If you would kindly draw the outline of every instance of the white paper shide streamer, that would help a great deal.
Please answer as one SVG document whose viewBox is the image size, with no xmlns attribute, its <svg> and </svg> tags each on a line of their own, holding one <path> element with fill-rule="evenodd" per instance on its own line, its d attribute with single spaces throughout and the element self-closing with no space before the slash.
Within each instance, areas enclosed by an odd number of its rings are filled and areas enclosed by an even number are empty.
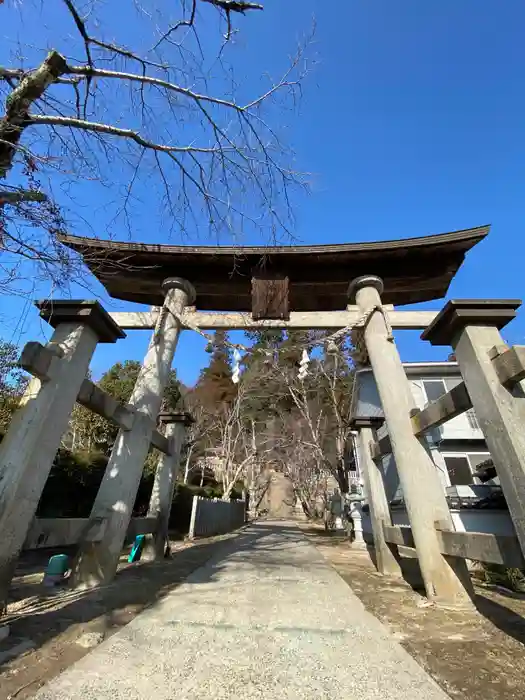
<svg viewBox="0 0 525 700">
<path fill-rule="evenodd" d="M 300 363 L 299 362 L 300 368 L 298 373 L 298 377 L 301 381 L 307 376 L 308 372 L 308 367 L 310 360 L 308 353 L 305 348 L 303 350 L 302 357 Z"/>
<path fill-rule="evenodd" d="M 233 354 L 234 364 L 232 374 L 232 379 L 233 383 L 237 384 L 240 379 L 240 365 L 241 355 L 238 349 L 235 349 Z"/>
</svg>

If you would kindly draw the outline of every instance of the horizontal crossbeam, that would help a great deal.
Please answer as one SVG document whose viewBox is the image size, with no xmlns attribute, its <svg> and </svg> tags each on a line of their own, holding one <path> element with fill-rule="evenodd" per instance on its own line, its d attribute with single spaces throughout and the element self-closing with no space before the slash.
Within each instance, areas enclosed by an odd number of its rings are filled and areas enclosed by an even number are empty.
<svg viewBox="0 0 525 700">
<path fill-rule="evenodd" d="M 414 434 L 419 436 L 431 429 L 439 426 L 470 409 L 472 405 L 470 397 L 464 383 L 463 382 L 458 385 L 422 410 L 416 409 L 411 418 Z"/>
<path fill-rule="evenodd" d="M 506 387 L 511 388 L 516 384 L 525 378 L 525 346 L 514 346 L 495 356 L 491 361 L 500 381 Z"/>
<path fill-rule="evenodd" d="M 128 431 L 132 430 L 134 417 L 132 408 L 122 404 L 97 386 L 91 380 L 85 379 L 82 384 L 77 399 L 78 403 L 122 429 Z"/>
<path fill-rule="evenodd" d="M 525 563 L 517 537 L 473 532 L 456 532 L 437 530 L 442 553 L 449 556 L 454 556 L 489 563 L 498 564 L 513 568 L 525 569 Z"/>
<path fill-rule="evenodd" d="M 415 548 L 415 545 L 411 528 L 406 526 L 389 526 L 383 525 L 384 538 L 387 543 L 393 544 L 399 546 L 403 546 L 411 548 Z"/>
<path fill-rule="evenodd" d="M 376 442 L 370 442 L 370 450 L 372 458 L 375 461 L 391 453 L 392 449 L 389 435 L 386 435 Z"/>
<path fill-rule="evenodd" d="M 80 391 L 77 400 L 80 404 L 109 421 L 109 422 L 126 431 L 132 430 L 135 413 L 133 406 L 121 404 L 89 380 L 85 378 Z M 170 455 L 171 451 L 170 441 L 156 429 L 152 432 L 151 443 L 154 447 L 165 454 Z"/>
<path fill-rule="evenodd" d="M 133 426 L 135 414 L 135 408 L 128 404 L 124 405 L 120 403 L 89 380 L 85 379 L 82 384 L 77 399 L 78 403 L 125 431 L 130 431 Z M 55 349 L 44 346 L 37 342 L 30 342 L 23 349 L 19 363 L 26 371 L 44 382 L 50 380 L 60 359 Z M 169 440 L 156 429 L 152 432 L 151 444 L 166 455 L 171 455 L 171 445 Z"/>
<path fill-rule="evenodd" d="M 33 376 L 37 378 L 42 382 L 46 382 L 50 380 L 63 354 L 59 346 L 49 347 L 44 348 L 42 344 L 32 340 L 25 345 L 18 361 L 18 365 Z"/>
<path fill-rule="evenodd" d="M 525 568 L 525 560 L 521 551 L 517 537 L 474 532 L 459 532 L 436 529 L 441 553 L 445 555 L 489 563 L 498 564 L 509 567 L 523 569 Z M 411 527 L 405 526 L 389 526 L 383 525 L 385 541 L 393 545 L 415 548 Z"/>
<path fill-rule="evenodd" d="M 336 330 L 356 322 L 362 317 L 362 313 L 357 306 L 350 306 L 347 310 L 322 312 L 291 312 L 289 320 L 273 319 L 253 320 L 251 313 L 236 312 L 227 313 L 187 310 L 182 314 L 183 327 L 189 328 L 196 326 L 203 331 L 218 329 L 224 330 L 275 329 L 286 329 L 307 330 L 311 329 Z M 430 311 L 395 311 L 392 306 L 385 305 L 390 323 L 393 329 L 404 329 L 419 330 L 424 329 L 434 320 L 438 312 Z M 158 314 L 158 310 L 147 312 L 115 312 L 110 314 L 113 320 L 124 330 L 135 329 L 154 329 Z"/>
<path fill-rule="evenodd" d="M 425 409 L 414 409 L 411 419 L 414 433 L 418 437 L 431 429 L 439 426 L 473 407 L 466 388 L 463 382 L 437 400 L 428 405 Z M 370 446 L 372 459 L 376 460 L 392 452 L 389 435 L 387 435 L 376 442 L 372 442 Z"/>
</svg>

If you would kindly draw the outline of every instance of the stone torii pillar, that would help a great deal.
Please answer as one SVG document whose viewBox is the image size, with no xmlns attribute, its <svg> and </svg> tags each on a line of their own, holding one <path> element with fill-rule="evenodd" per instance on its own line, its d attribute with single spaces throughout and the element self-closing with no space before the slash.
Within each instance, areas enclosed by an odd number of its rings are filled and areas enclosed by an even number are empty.
<svg viewBox="0 0 525 700">
<path fill-rule="evenodd" d="M 452 345 L 458 362 L 463 379 L 495 465 L 521 548 L 525 555 L 525 400 L 522 387 L 506 387 L 497 373 L 498 362 L 504 358 L 506 348 L 499 331 L 516 316 L 516 310 L 522 303 L 518 300 L 450 300 L 420 337 L 434 345 Z"/>
<path fill-rule="evenodd" d="M 116 440 L 98 493 L 89 519 L 104 518 L 106 525 L 102 539 L 97 543 L 83 542 L 73 570 L 73 584 L 80 586 L 93 586 L 110 581 L 116 573 L 144 465 L 159 412 L 181 329 L 179 318 L 186 306 L 195 301 L 195 290 L 189 282 L 180 278 L 168 278 L 162 285 L 165 295 L 165 300 L 157 321 L 144 361 L 129 402 L 136 411 L 133 427 L 130 431 L 120 430 Z"/>
<path fill-rule="evenodd" d="M 392 524 L 388 502 L 385 490 L 383 475 L 379 466 L 372 458 L 370 451 L 370 443 L 375 439 L 375 432 L 385 421 L 381 418 L 359 418 L 353 420 L 353 426 L 358 432 L 359 455 L 360 461 L 359 467 L 362 474 L 369 507 L 374 543 L 377 570 L 382 574 L 401 577 L 402 573 L 397 552 L 397 546 L 391 545 L 385 541 L 383 526 Z"/>
<path fill-rule="evenodd" d="M 465 562 L 455 558 L 447 558 L 441 553 L 434 523 L 454 529 L 447 503 L 436 469 L 425 447 L 414 435 L 410 414 L 415 405 L 396 345 L 389 335 L 389 331 L 383 314 L 377 309 L 369 319 L 364 329 L 364 339 L 384 413 L 393 452 L 404 496 L 425 588 L 429 600 L 450 603 L 468 603 L 472 589 Z M 382 280 L 375 276 L 362 276 L 351 283 L 349 291 L 363 313 L 381 306 Z"/>
<path fill-rule="evenodd" d="M 28 367 L 36 376 L 30 382 L 0 448 L 0 610 L 4 604 L 16 562 L 36 510 L 62 437 L 65 432 L 82 383 L 87 373 L 92 355 L 98 343 L 112 343 L 125 335 L 97 301 L 48 301 L 37 303 L 41 315 L 55 330 L 47 347 L 48 366 Z"/>
<path fill-rule="evenodd" d="M 142 556 L 143 560 L 163 560 L 165 553 L 165 547 L 168 540 L 168 529 L 174 489 L 179 471 L 181 450 L 185 440 L 186 428 L 194 422 L 189 413 L 164 412 L 159 415 L 159 422 L 165 426 L 165 435 L 170 441 L 172 451 L 169 455 L 161 454 L 157 466 L 148 512 L 148 517 L 155 517 L 157 521 L 156 531 L 152 536 L 148 535 Z"/>
</svg>

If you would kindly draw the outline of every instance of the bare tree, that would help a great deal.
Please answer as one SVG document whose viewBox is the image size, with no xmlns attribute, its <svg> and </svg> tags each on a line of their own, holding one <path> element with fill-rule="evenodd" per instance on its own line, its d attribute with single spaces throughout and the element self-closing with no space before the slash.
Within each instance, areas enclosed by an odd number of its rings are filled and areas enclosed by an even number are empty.
<svg viewBox="0 0 525 700">
<path fill-rule="evenodd" d="M 223 490 L 223 499 L 228 500 L 237 482 L 245 477 L 249 469 L 253 469 L 257 458 L 257 446 L 255 437 L 249 429 L 243 417 L 244 404 L 246 397 L 246 385 L 240 384 L 234 401 L 230 404 L 223 404 L 215 417 L 215 421 L 211 426 L 211 434 L 219 437 L 217 442 L 209 452 L 213 452 L 216 478 L 221 482 Z"/>
<path fill-rule="evenodd" d="M 346 468 L 346 458 L 351 430 L 349 413 L 352 377 L 347 360 L 341 349 L 337 349 L 322 361 L 316 361 L 311 364 L 307 381 L 300 381 L 295 370 L 277 365 L 277 369 L 280 373 L 282 386 L 292 399 L 295 407 L 290 428 L 287 432 L 295 435 L 295 439 L 307 450 L 312 468 L 322 474 L 330 473 L 337 482 L 342 492 L 348 491 Z"/>
<path fill-rule="evenodd" d="M 14 281 L 20 259 L 37 263 L 59 285 L 71 274 L 72 259 L 57 241 L 66 228 L 90 225 L 79 211 L 94 200 L 98 203 L 97 219 L 104 218 L 103 230 L 96 229 L 96 235 L 111 236 L 124 224 L 131 236 L 151 219 L 153 207 L 164 227 L 181 235 L 201 233 L 204 229 L 219 240 L 239 236 L 248 228 L 269 230 L 274 237 L 291 229 L 290 189 L 304 182 L 292 166 L 292 154 L 283 145 L 276 127 L 281 109 L 295 104 L 306 68 L 303 43 L 277 78 L 268 78 L 258 93 L 248 97 L 244 86 L 237 84 L 234 62 L 230 64 L 229 49 L 236 37 L 234 19 L 247 14 L 254 22 L 262 4 L 227 0 L 158 0 L 142 5 L 136 0 L 119 4 L 111 15 L 98 0 L 55 0 L 52 10 L 63 14 L 60 30 L 49 17 L 49 3 L 13 2 L 0 6 L 0 13 L 16 22 L 37 25 L 43 46 L 57 45 L 51 51 L 35 48 L 29 37 L 25 46 L 14 41 L 10 65 L 0 68 L 0 86 L 7 106 L 0 122 L 0 236 L 6 284 Z M 147 191 L 148 210 L 144 212 L 144 187 Z M 210 33 L 210 19 L 219 31 Z M 69 25 L 69 34 L 63 32 L 63 24 Z"/>
<path fill-rule="evenodd" d="M 271 480 L 269 465 L 271 456 L 275 442 L 275 437 L 267 428 L 267 423 L 259 423 L 252 418 L 248 422 L 251 441 L 251 451 L 254 456 L 248 463 L 243 478 L 245 488 L 248 494 L 249 505 L 251 513 L 256 513 L 270 486 Z"/>
<path fill-rule="evenodd" d="M 187 430 L 185 443 L 184 464 L 184 472 L 183 483 L 187 484 L 190 476 L 192 461 L 194 461 L 195 454 L 203 444 L 207 428 L 207 415 L 202 406 L 196 403 L 191 402 L 191 393 L 186 399 L 191 415 L 193 421 Z"/>
<path fill-rule="evenodd" d="M 325 442 L 327 438 L 331 440 L 335 449 L 335 461 L 332 468 L 343 493 L 348 490 L 348 480 L 346 464 L 348 453 L 351 448 L 351 424 L 350 407 L 354 376 L 351 349 L 346 342 L 338 345 L 333 344 L 331 350 L 326 353 L 324 361 L 316 364 L 318 391 L 324 398 L 328 418 Z"/>
<path fill-rule="evenodd" d="M 314 518 L 319 505 L 326 504 L 327 480 L 329 473 L 326 468 L 325 460 L 322 451 L 312 447 L 312 442 L 308 437 L 311 431 L 309 426 L 305 426 L 303 420 L 296 415 L 283 414 L 278 418 L 274 419 L 274 427 L 273 432 L 275 437 L 271 454 L 271 459 L 290 480 L 293 486 L 295 495 L 302 507 L 303 511 L 308 518 Z"/>
</svg>

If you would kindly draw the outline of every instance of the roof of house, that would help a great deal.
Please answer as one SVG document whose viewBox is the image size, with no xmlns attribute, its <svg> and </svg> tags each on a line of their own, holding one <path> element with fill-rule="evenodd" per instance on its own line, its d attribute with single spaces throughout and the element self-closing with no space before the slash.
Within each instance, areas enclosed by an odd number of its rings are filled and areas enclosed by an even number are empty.
<svg viewBox="0 0 525 700">
<path fill-rule="evenodd" d="M 405 372 L 408 376 L 453 376 L 461 374 L 458 363 L 455 361 L 430 361 L 428 362 L 405 362 L 403 365 Z"/>
</svg>

